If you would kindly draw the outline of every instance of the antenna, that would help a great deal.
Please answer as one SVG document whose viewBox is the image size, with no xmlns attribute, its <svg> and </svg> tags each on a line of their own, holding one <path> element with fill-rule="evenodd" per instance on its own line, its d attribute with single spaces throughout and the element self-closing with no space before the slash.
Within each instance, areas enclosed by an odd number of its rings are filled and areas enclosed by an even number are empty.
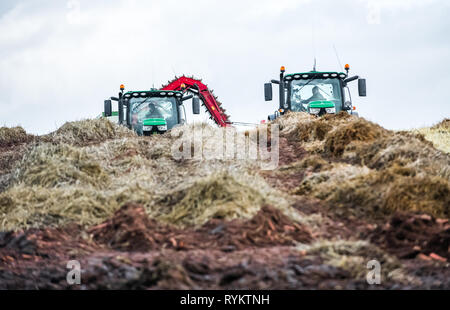
<svg viewBox="0 0 450 310">
<path fill-rule="evenodd" d="M 311 28 L 312 36 L 313 53 L 314 57 L 314 64 L 313 71 L 316 71 L 316 54 L 315 37 L 315 25 L 314 21 L 316 20 L 316 11 L 315 6 L 313 6 L 313 10 L 312 14 L 313 16 Z"/>
<path fill-rule="evenodd" d="M 333 43 L 333 47 L 338 63 L 341 70 L 343 69 L 342 63 L 341 62 L 336 48 L 334 44 Z"/>
</svg>

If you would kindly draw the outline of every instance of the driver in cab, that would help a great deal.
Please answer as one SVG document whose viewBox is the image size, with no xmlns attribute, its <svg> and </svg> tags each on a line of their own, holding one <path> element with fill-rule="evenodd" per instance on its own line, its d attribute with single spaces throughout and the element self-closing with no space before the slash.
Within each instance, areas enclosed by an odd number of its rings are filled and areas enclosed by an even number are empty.
<svg viewBox="0 0 450 310">
<path fill-rule="evenodd" d="M 325 99 L 321 93 L 320 94 L 320 90 L 318 86 L 315 86 L 312 90 L 313 95 L 308 99 L 307 100 L 308 103 L 315 101 L 325 100 Z"/>
<path fill-rule="evenodd" d="M 148 106 L 148 111 L 146 117 L 147 119 L 152 118 L 164 118 L 158 107 L 153 103 L 149 103 Z"/>
</svg>

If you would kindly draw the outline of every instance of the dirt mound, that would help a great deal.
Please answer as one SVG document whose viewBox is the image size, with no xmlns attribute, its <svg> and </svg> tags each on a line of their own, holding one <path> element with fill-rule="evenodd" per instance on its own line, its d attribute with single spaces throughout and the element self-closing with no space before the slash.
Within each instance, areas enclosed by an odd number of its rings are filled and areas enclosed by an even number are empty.
<svg viewBox="0 0 450 310">
<path fill-rule="evenodd" d="M 231 247 L 230 249 L 242 249 L 251 246 L 255 246 L 262 247 L 274 245 L 293 245 L 297 242 L 303 243 L 307 243 L 311 242 L 312 238 L 311 234 L 307 228 L 300 224 L 292 221 L 278 210 L 269 206 L 265 206 L 251 219 L 246 221 L 240 220 L 234 220 L 230 222 L 221 223 L 221 221 L 213 220 L 206 224 L 201 230 L 207 231 L 211 234 L 215 235 L 215 242 Z"/>
<path fill-rule="evenodd" d="M 234 220 L 229 222 L 224 220 L 215 219 L 196 229 L 192 228 L 179 228 L 162 224 L 148 217 L 142 205 L 129 204 L 118 210 L 112 218 L 104 223 L 89 229 L 89 232 L 97 243 L 121 251 L 133 251 L 142 252 L 165 248 L 173 248 L 178 250 L 203 249 L 216 249 L 229 252 L 251 247 L 266 247 L 276 245 L 294 245 L 298 242 L 303 243 L 309 243 L 312 239 L 311 234 L 307 228 L 300 224 L 292 221 L 275 208 L 268 206 L 263 207 L 251 220 Z"/>
<path fill-rule="evenodd" d="M 94 240 L 100 243 L 105 244 L 111 248 L 123 251 L 146 251 L 162 245 L 170 231 L 156 222 L 148 217 L 143 206 L 133 204 L 129 204 L 118 210 L 111 219 L 104 223 L 90 229 L 89 232 L 94 236 Z"/>
<path fill-rule="evenodd" d="M 410 259 L 416 257 L 421 253 L 428 255 L 434 253 L 450 260 L 450 226 L 448 221 L 438 221 L 434 218 L 428 215 L 417 215 L 405 213 L 397 213 L 392 216 L 390 222 L 381 227 L 377 228 L 372 234 L 370 238 L 372 242 L 381 246 L 391 253 L 400 258 Z"/>
<path fill-rule="evenodd" d="M 32 230 L 13 232 L 4 232 L 0 233 L 0 257 L 10 261 L 13 259 L 34 259 L 35 262 L 41 262 L 47 259 L 62 259 L 91 253 L 99 248 L 95 244 L 91 243 L 86 234 L 80 234 L 82 228 L 77 225 L 69 225 L 63 228 L 31 229 Z"/>
</svg>

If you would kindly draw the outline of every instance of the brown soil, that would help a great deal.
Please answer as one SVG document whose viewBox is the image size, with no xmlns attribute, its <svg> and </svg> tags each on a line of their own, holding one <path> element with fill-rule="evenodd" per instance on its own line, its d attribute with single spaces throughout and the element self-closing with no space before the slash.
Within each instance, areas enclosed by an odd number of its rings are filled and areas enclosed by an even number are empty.
<svg viewBox="0 0 450 310">
<path fill-rule="evenodd" d="M 390 252 L 401 258 L 410 259 L 415 258 L 420 254 L 429 255 L 433 253 L 437 254 L 442 257 L 450 260 L 450 225 L 448 220 L 438 220 L 428 215 L 418 215 L 402 213 L 397 213 L 391 218 L 389 223 L 379 227 L 371 233 L 370 239 L 373 243 L 378 244 L 385 248 Z"/>
<path fill-rule="evenodd" d="M 234 220 L 229 222 L 213 219 L 198 229 L 187 228 L 183 229 L 162 225 L 146 216 L 143 206 L 131 204 L 123 207 L 108 221 L 89 230 L 96 242 L 120 251 L 135 251 L 142 252 L 164 248 L 171 248 L 179 250 L 206 249 L 214 249 L 226 251 L 233 251 L 253 247 L 262 247 L 278 245 L 293 245 L 297 242 L 307 243 L 311 241 L 311 236 L 308 230 L 300 225 L 289 220 L 281 212 L 270 206 L 264 207 L 255 217 L 248 221 Z"/>
</svg>

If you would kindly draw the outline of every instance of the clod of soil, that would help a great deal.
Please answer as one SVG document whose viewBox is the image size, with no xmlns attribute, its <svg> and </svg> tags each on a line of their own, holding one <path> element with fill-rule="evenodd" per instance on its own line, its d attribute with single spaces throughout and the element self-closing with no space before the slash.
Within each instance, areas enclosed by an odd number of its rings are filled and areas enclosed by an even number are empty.
<svg viewBox="0 0 450 310">
<path fill-rule="evenodd" d="M 381 246 L 391 253 L 401 258 L 409 259 L 416 258 L 419 254 L 423 253 L 427 255 L 434 253 L 450 260 L 450 225 L 447 221 L 438 221 L 434 218 L 428 215 L 419 215 L 404 213 L 395 213 L 392 217 L 389 223 L 376 229 L 372 234 L 370 238 L 372 242 Z"/>
</svg>

